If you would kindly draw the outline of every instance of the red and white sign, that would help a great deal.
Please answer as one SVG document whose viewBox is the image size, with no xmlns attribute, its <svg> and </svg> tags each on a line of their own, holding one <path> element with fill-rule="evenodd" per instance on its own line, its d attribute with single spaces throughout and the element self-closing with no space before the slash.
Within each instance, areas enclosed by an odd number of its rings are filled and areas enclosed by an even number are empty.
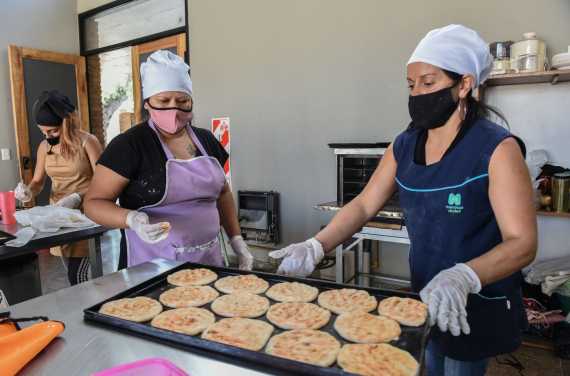
<svg viewBox="0 0 570 376">
<path fill-rule="evenodd" d="M 229 185 L 231 186 L 231 165 L 230 161 L 231 157 L 230 148 L 230 117 L 223 117 L 221 118 L 213 118 L 211 122 L 211 130 L 214 135 L 222 145 L 226 151 L 230 156 L 223 167 Z"/>
</svg>

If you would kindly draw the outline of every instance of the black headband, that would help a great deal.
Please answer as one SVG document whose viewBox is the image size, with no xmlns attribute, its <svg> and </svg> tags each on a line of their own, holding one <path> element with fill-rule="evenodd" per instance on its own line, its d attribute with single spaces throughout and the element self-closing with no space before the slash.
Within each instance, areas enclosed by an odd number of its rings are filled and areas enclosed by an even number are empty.
<svg viewBox="0 0 570 376">
<path fill-rule="evenodd" d="M 67 115 L 75 111 L 75 107 L 68 98 L 57 90 L 50 91 L 44 91 L 36 101 L 33 106 L 32 112 L 36 123 L 40 125 L 55 126 L 60 126 Z"/>
</svg>

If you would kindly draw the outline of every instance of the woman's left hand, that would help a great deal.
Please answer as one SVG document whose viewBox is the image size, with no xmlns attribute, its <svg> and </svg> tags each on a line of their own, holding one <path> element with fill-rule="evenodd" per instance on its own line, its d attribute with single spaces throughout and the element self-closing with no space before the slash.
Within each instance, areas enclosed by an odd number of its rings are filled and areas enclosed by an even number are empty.
<svg viewBox="0 0 570 376">
<path fill-rule="evenodd" d="M 238 235 L 231 238 L 230 243 L 234 251 L 238 257 L 239 265 L 239 269 L 243 270 L 252 271 L 254 259 L 241 235 Z"/>
<path fill-rule="evenodd" d="M 428 305 L 430 317 L 430 325 L 434 326 L 437 321 L 439 329 L 443 332 L 449 330 L 453 336 L 459 336 L 462 332 L 467 335 L 471 333 L 467 318 L 466 306 L 469 293 L 478 293 L 481 289 L 481 283 L 479 278 L 475 272 L 467 264 L 459 263 L 453 267 L 442 271 L 435 276 L 420 292 L 420 296 L 423 302 Z"/>
<path fill-rule="evenodd" d="M 73 193 L 71 194 L 66 196 L 61 199 L 54 204 L 56 206 L 63 207 L 71 209 L 76 209 L 80 207 L 81 205 L 82 200 L 81 196 L 77 193 Z"/>
</svg>

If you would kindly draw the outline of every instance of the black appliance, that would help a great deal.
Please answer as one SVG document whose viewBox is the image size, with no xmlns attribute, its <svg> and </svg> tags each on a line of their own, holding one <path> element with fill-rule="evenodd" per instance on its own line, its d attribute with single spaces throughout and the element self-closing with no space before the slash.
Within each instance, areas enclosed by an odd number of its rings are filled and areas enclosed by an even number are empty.
<svg viewBox="0 0 570 376">
<path fill-rule="evenodd" d="M 280 225 L 279 202 L 279 193 L 274 191 L 238 191 L 238 214 L 243 238 L 251 242 L 274 245 L 280 243 Z"/>
</svg>

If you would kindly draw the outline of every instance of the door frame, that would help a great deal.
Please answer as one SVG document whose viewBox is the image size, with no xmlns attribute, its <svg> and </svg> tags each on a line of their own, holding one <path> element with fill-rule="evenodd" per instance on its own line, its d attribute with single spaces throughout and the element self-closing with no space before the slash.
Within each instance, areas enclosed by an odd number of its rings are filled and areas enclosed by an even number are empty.
<svg viewBox="0 0 570 376">
<path fill-rule="evenodd" d="M 28 184 L 31 180 L 33 176 L 33 167 L 28 169 L 24 169 L 23 159 L 28 158 L 32 159 L 29 142 L 27 105 L 27 99 L 25 93 L 25 81 L 23 65 L 23 59 L 45 61 L 64 64 L 74 65 L 75 69 L 76 88 L 77 96 L 78 110 L 80 121 L 80 128 L 85 131 L 90 131 L 86 76 L 86 71 L 85 58 L 81 56 L 10 45 L 8 51 L 10 74 L 10 81 L 12 101 L 13 122 L 16 138 L 19 171 L 21 180 Z"/>
<path fill-rule="evenodd" d="M 162 49 L 171 48 L 176 48 L 177 54 L 184 59 L 186 52 L 187 37 L 185 32 L 178 34 L 144 43 L 136 45 L 131 48 L 132 68 L 133 94 L 135 125 L 143 122 L 142 111 L 142 98 L 140 72 L 140 55 Z"/>
</svg>

